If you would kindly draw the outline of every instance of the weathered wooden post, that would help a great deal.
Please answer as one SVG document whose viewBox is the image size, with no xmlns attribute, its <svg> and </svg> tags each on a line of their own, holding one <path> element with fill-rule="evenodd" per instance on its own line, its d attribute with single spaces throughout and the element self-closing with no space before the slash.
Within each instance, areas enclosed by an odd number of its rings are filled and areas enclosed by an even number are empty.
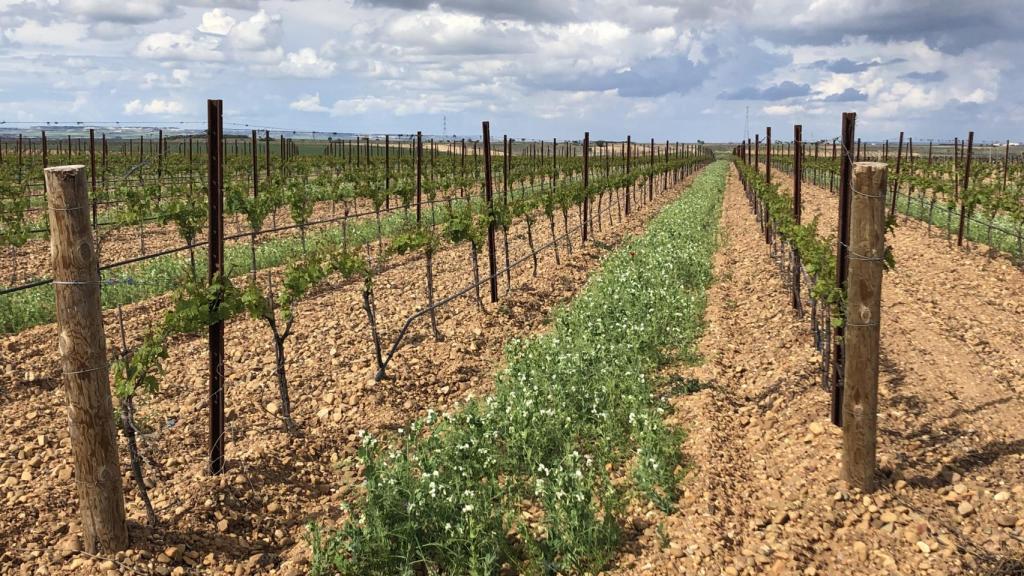
<svg viewBox="0 0 1024 576">
<path fill-rule="evenodd" d="M 627 135 L 625 157 L 626 155 L 625 170 L 627 175 L 630 174 L 631 166 L 631 151 L 632 147 L 631 140 L 631 135 Z M 631 214 L 631 197 L 632 183 L 626 186 L 625 197 L 625 213 L 627 217 Z"/>
<path fill-rule="evenodd" d="M 44 168 L 44 177 L 48 200 L 54 285 L 59 336 L 58 342 L 65 383 L 70 439 L 80 506 L 84 548 L 88 553 L 120 551 L 127 547 L 128 538 L 125 520 L 124 498 L 116 438 L 100 298 L 100 279 L 89 219 L 89 203 L 84 165 Z"/>
<path fill-rule="evenodd" d="M 488 261 L 490 296 L 492 304 L 498 302 L 498 278 L 496 248 L 496 225 L 493 219 L 489 219 L 487 244 L 488 250 Z M 485 181 L 485 198 L 489 211 L 493 212 L 493 182 L 491 162 L 490 130 L 489 121 L 482 122 Z"/>
<path fill-rule="evenodd" d="M 901 167 L 903 152 L 903 146 L 904 132 L 901 130 L 899 137 L 898 149 L 894 181 L 892 189 L 890 216 L 895 217 L 896 211 L 896 203 L 899 186 L 902 174 Z"/>
<path fill-rule="evenodd" d="M 590 217 L 590 203 L 588 191 L 589 185 L 589 132 L 585 132 L 583 143 L 583 174 L 582 178 L 584 193 L 583 203 L 582 234 L 582 242 L 587 242 L 588 238 L 589 223 Z"/>
<path fill-rule="evenodd" d="M 851 200 L 850 232 L 845 339 L 842 479 L 852 486 L 868 493 L 874 489 L 877 431 L 877 405 L 879 366 L 881 289 L 885 246 L 885 194 L 887 186 L 887 163 L 863 162 L 855 164 L 853 172 L 853 194 Z"/>
<path fill-rule="evenodd" d="M 850 210 L 856 113 L 849 112 L 842 115 L 842 130 L 841 135 L 842 153 L 841 157 L 838 216 L 838 228 L 836 268 L 836 278 L 837 288 L 845 294 L 847 289 L 847 282 Z M 843 388 L 844 374 L 842 370 L 844 363 L 844 326 L 833 327 L 833 345 L 831 403 L 831 420 L 834 425 L 842 426 L 844 393 Z"/>
<path fill-rule="evenodd" d="M 802 125 L 794 125 L 793 182 L 793 213 L 795 224 L 801 224 L 802 208 L 802 164 L 803 156 Z M 792 265 L 793 269 L 792 285 L 793 290 L 792 305 L 797 312 L 801 313 L 801 301 L 800 290 L 801 278 L 800 259 L 799 254 L 794 246 L 792 255 L 793 259 Z"/>
<path fill-rule="evenodd" d="M 224 272 L 223 167 L 223 100 L 208 100 L 207 154 L 208 158 L 208 283 L 219 282 Z M 212 476 L 223 472 L 225 463 L 225 415 L 224 324 L 222 320 L 210 325 L 208 329 L 209 361 L 209 471 Z M 213 306 L 220 306 L 218 301 Z"/>
<path fill-rule="evenodd" d="M 970 182 L 970 175 L 973 146 L 974 132 L 970 130 L 966 150 L 966 161 L 964 170 L 962 194 L 960 200 L 960 211 L 957 240 L 957 246 L 962 246 L 965 232 L 965 223 L 967 210 L 966 199 Z"/>
</svg>

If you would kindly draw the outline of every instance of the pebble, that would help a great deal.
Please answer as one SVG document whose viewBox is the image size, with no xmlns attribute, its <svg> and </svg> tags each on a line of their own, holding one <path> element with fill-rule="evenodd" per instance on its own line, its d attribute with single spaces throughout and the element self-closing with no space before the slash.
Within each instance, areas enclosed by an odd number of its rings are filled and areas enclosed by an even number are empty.
<svg viewBox="0 0 1024 576">
<path fill-rule="evenodd" d="M 275 402 L 271 402 L 266 405 L 266 410 L 271 414 L 277 414 L 279 410 L 278 404 Z"/>
<path fill-rule="evenodd" d="M 926 555 L 930 553 L 931 549 L 929 545 L 926 542 L 918 540 L 916 545 L 921 552 Z"/>
<path fill-rule="evenodd" d="M 1009 514 L 1000 514 L 995 517 L 996 524 L 1002 527 L 1010 528 L 1015 527 L 1017 521 L 1017 517 L 1013 515 Z"/>
<path fill-rule="evenodd" d="M 959 504 L 957 508 L 957 511 L 959 515 L 964 517 L 968 516 L 974 512 L 974 506 L 968 502 L 964 501 Z"/>
</svg>

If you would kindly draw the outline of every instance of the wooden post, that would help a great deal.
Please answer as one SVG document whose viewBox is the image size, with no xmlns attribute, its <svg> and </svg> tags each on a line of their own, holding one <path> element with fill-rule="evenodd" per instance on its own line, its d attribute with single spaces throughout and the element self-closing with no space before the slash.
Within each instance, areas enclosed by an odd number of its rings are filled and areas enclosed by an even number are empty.
<svg viewBox="0 0 1024 576">
<path fill-rule="evenodd" d="M 416 205 L 416 221 L 418 225 L 421 220 L 421 205 L 422 201 L 421 194 L 422 164 L 422 132 L 418 131 L 416 135 L 415 154 L 416 154 L 415 165 L 415 183 Z"/>
<path fill-rule="evenodd" d="M 648 180 L 648 200 L 653 202 L 654 188 L 654 176 L 653 171 L 649 173 Z M 649 168 L 653 167 L 655 160 L 655 141 L 652 137 L 649 155 L 650 159 L 650 164 Z"/>
<path fill-rule="evenodd" d="M 802 207 L 802 159 L 803 155 L 802 132 L 802 125 L 794 125 L 793 189 L 793 214 L 796 225 L 801 223 Z M 793 296 L 792 303 L 794 308 L 799 312 L 801 308 L 800 285 L 801 281 L 799 253 L 793 248 Z"/>
<path fill-rule="evenodd" d="M 487 241 L 488 251 L 489 281 L 491 302 L 495 304 L 498 300 L 498 290 L 496 244 L 496 223 L 491 218 L 488 224 L 488 237 Z M 491 162 L 491 146 L 489 121 L 484 121 L 482 125 L 485 180 L 485 197 L 489 211 L 493 211 L 493 184 Z"/>
<path fill-rule="evenodd" d="M 631 135 L 627 135 L 626 148 L 626 162 L 625 166 L 626 174 L 630 174 L 631 166 Z M 625 215 L 629 217 L 631 210 L 631 194 L 632 186 L 631 184 L 627 186 L 625 193 Z"/>
<path fill-rule="evenodd" d="M 92 197 L 92 223 L 94 230 L 97 225 L 97 212 L 96 189 L 97 178 L 96 175 L 96 163 L 95 144 L 94 129 L 89 129 L 89 144 L 90 166 L 90 176 L 91 184 L 90 193 Z"/>
<path fill-rule="evenodd" d="M 903 146 L 904 132 L 901 130 L 899 137 L 898 149 L 894 182 L 892 188 L 892 192 L 890 216 L 895 217 L 896 209 L 896 202 L 898 189 L 901 177 L 901 167 L 903 152 Z"/>
<path fill-rule="evenodd" d="M 589 132 L 585 132 L 583 143 L 583 175 L 582 179 L 584 192 L 583 207 L 582 236 L 582 242 L 587 242 L 588 238 L 588 233 L 590 214 L 590 203 L 588 191 L 589 183 L 589 158 L 590 154 L 589 145 Z"/>
<path fill-rule="evenodd" d="M 837 288 L 845 293 L 847 288 L 848 251 L 850 228 L 849 215 L 852 178 L 856 113 L 842 113 L 842 146 L 840 176 L 838 217 L 837 262 L 836 278 Z M 841 426 L 844 413 L 842 407 L 844 398 L 843 385 L 844 346 L 843 341 L 844 327 L 840 326 L 833 329 L 833 361 L 831 395 L 831 419 L 833 424 Z"/>
<path fill-rule="evenodd" d="M 123 491 L 116 438 L 100 298 L 100 279 L 89 219 L 89 203 L 84 165 L 45 168 L 44 177 L 48 200 L 56 313 L 59 330 L 58 343 L 64 377 L 71 447 L 81 514 L 84 549 L 91 554 L 124 550 L 128 544 Z"/>
<path fill-rule="evenodd" d="M 965 223 L 967 207 L 965 198 L 966 198 L 970 181 L 970 174 L 973 146 L 974 131 L 969 131 L 966 153 L 966 157 L 962 191 L 960 205 L 960 214 L 957 241 L 957 246 L 962 246 L 965 229 Z"/>
<path fill-rule="evenodd" d="M 856 192 L 851 199 L 850 234 L 850 259 L 847 285 L 848 289 L 845 340 L 842 477 L 849 485 L 870 493 L 875 487 L 874 479 L 877 436 L 877 407 L 880 337 L 880 309 L 885 237 L 885 195 L 887 187 L 887 164 L 879 162 L 863 162 L 855 164 L 853 172 L 853 188 Z"/>
<path fill-rule="evenodd" d="M 208 281 L 212 283 L 224 274 L 223 182 L 223 100 L 208 100 L 208 196 L 209 208 L 208 231 Z M 209 344 L 209 470 L 212 475 L 220 474 L 224 468 L 224 427 L 225 421 L 224 406 L 225 402 L 224 379 L 224 326 L 222 321 L 210 325 L 208 330 Z"/>
</svg>

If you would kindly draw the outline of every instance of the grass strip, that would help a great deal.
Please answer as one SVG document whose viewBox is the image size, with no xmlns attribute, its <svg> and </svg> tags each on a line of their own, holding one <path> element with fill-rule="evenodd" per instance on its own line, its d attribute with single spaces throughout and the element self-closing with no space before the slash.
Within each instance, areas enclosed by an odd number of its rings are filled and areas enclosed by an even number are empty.
<svg viewBox="0 0 1024 576">
<path fill-rule="evenodd" d="M 622 540 L 622 522 L 630 506 L 644 506 L 651 501 L 666 511 L 675 504 L 684 467 L 680 450 L 682 432 L 664 423 L 669 404 L 660 396 L 651 375 L 664 362 L 695 359 L 695 345 L 702 331 L 706 288 L 711 281 L 716 232 L 729 163 L 719 160 L 700 174 L 682 198 L 661 211 L 644 234 L 611 253 L 577 298 L 555 314 L 553 328 L 547 334 L 511 342 L 506 352 L 507 366 L 496 375 L 495 392 L 484 399 L 472 399 L 451 414 L 430 413 L 388 442 L 365 434 L 359 453 L 366 470 L 363 491 L 346 522 L 335 532 L 311 525 L 312 574 L 383 575 L 448 574 L 491 575 L 510 570 L 520 574 L 595 573 L 609 564 Z"/>
</svg>

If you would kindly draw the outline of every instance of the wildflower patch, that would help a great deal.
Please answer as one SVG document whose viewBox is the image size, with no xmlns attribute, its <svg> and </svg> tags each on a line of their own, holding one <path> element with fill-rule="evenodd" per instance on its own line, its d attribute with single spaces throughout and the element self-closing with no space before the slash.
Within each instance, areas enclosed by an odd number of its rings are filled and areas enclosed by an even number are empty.
<svg viewBox="0 0 1024 576">
<path fill-rule="evenodd" d="M 682 196 L 653 220 L 645 233 L 611 254 L 580 295 L 556 316 L 552 329 L 544 335 L 512 342 L 507 349 L 508 366 L 498 374 L 493 395 L 470 401 L 453 414 L 430 413 L 389 445 L 365 435 L 360 453 L 365 467 L 365 492 L 342 528 L 329 533 L 312 525 L 313 574 L 496 574 L 504 570 L 528 574 L 597 572 L 608 564 L 621 540 L 621 521 L 630 505 L 651 502 L 666 510 L 676 502 L 682 473 L 681 432 L 664 424 L 668 404 L 658 397 L 651 373 L 671 356 L 691 355 L 701 331 L 706 287 L 711 281 L 716 228 L 729 164 L 721 160 L 709 166 Z"/>
</svg>

